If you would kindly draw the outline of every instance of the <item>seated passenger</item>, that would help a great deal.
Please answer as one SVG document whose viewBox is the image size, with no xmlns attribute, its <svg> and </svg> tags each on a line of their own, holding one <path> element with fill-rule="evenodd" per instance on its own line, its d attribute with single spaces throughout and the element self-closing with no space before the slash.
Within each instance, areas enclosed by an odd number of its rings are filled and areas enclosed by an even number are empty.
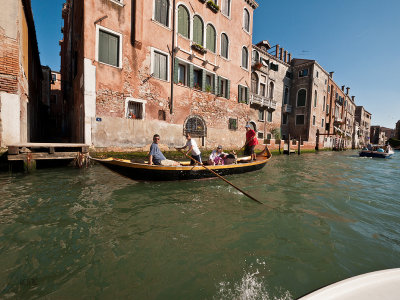
<svg viewBox="0 0 400 300">
<path fill-rule="evenodd" d="M 160 136 L 156 133 L 153 137 L 153 142 L 150 148 L 149 157 L 149 165 L 153 165 L 173 166 L 177 166 L 181 164 L 175 161 L 166 159 L 159 148 L 158 144 L 160 139 Z"/>
<path fill-rule="evenodd" d="M 224 164 L 224 160 L 223 157 L 227 154 L 222 152 L 222 147 L 221 145 L 217 145 L 219 146 L 215 149 L 217 150 L 213 150 L 209 157 L 208 164 L 211 165 L 222 165 Z"/>
<path fill-rule="evenodd" d="M 237 160 L 236 152 L 234 151 L 233 151 L 227 155 L 224 156 L 224 164 L 227 165 L 231 164 L 235 164 Z"/>
</svg>

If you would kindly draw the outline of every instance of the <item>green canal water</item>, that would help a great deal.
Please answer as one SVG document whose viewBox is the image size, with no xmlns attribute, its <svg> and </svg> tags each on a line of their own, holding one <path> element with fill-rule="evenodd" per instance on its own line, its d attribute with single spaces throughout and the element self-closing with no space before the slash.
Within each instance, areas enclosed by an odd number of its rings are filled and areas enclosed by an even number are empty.
<svg viewBox="0 0 400 300">
<path fill-rule="evenodd" d="M 38 299 L 295 299 L 322 286 L 362 273 L 389 268 L 400 267 L 400 199 L 399 195 L 400 151 L 391 160 L 360 158 L 355 151 L 347 151 L 274 157 L 263 170 L 228 178 L 267 205 L 259 205 L 219 180 L 154 183 L 136 182 L 121 177 L 98 165 L 82 170 L 67 168 L 39 170 L 31 175 L 0 173 L 0 298 Z"/>
</svg>

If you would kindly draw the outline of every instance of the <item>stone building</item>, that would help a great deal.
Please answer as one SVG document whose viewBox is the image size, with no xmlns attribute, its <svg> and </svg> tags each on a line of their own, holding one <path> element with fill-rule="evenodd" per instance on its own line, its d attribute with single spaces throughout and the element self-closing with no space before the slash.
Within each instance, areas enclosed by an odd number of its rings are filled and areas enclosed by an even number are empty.
<svg viewBox="0 0 400 300">
<path fill-rule="evenodd" d="M 288 136 L 286 127 L 287 122 L 282 122 L 283 117 L 287 120 L 286 114 L 288 110 L 287 106 L 283 111 L 283 105 L 288 105 L 289 99 L 289 93 L 291 85 L 290 72 L 290 54 L 278 45 L 275 46 L 275 55 L 268 52 L 271 48 L 268 41 L 263 41 L 253 46 L 252 59 L 252 65 L 250 103 L 250 107 L 258 111 L 258 122 L 255 123 L 260 138 L 265 138 L 270 145 L 274 146 L 275 142 Z"/>
<path fill-rule="evenodd" d="M 283 119 L 282 131 L 285 136 L 290 134 L 291 138 L 299 140 L 301 138 L 304 147 L 309 148 L 320 147 L 324 147 L 324 139 L 321 135 L 317 142 L 317 133 L 321 134 L 325 134 L 326 122 L 327 84 L 329 75 L 315 60 L 299 59 L 292 59 L 291 66 L 288 76 L 292 78 L 289 93 L 289 103 L 285 104 L 283 109 L 285 113 Z"/>
<path fill-rule="evenodd" d="M 150 143 L 154 133 L 159 133 L 163 143 L 171 147 L 184 143 L 183 133 L 190 132 L 197 138 L 200 145 L 211 148 L 220 143 L 226 147 L 241 147 L 244 142 L 244 125 L 249 122 L 258 123 L 258 111 L 250 107 L 250 95 L 253 11 L 259 6 L 254 0 L 219 0 L 217 5 L 213 2 L 183 0 L 175 2 L 170 0 L 128 1 L 124 0 L 84 1 L 68 0 L 63 9 L 64 37 L 61 43 L 61 73 L 63 80 L 62 90 L 72 105 L 73 141 L 84 142 L 99 147 L 141 147 Z"/>
<path fill-rule="evenodd" d="M 63 96 L 61 90 L 61 74 L 55 71 L 51 71 L 51 80 L 49 106 L 49 121 L 51 130 L 49 136 L 54 140 L 66 142 L 68 139 L 67 137 L 68 135 L 66 130 L 68 118 L 67 114 L 68 110 L 64 102 Z"/>
<path fill-rule="evenodd" d="M 42 73 L 30 0 L 2 0 L 0 14 L 0 147 L 21 142 L 37 141 L 41 139 L 41 133 L 43 129 L 41 125 L 41 116 L 43 112 L 43 108 L 41 104 L 41 89 Z"/>
<path fill-rule="evenodd" d="M 396 139 L 400 139 L 400 120 L 399 121 L 398 120 L 396 124 L 394 138 Z"/>
<path fill-rule="evenodd" d="M 359 125 L 359 138 L 360 146 L 365 146 L 370 143 L 370 132 L 371 120 L 372 114 L 365 110 L 366 109 L 362 106 L 356 106 L 356 110 L 355 117 Z"/>
<path fill-rule="evenodd" d="M 370 142 L 373 144 L 383 145 L 385 144 L 387 140 L 385 132 L 382 128 L 381 126 L 371 126 L 370 129 Z"/>
</svg>

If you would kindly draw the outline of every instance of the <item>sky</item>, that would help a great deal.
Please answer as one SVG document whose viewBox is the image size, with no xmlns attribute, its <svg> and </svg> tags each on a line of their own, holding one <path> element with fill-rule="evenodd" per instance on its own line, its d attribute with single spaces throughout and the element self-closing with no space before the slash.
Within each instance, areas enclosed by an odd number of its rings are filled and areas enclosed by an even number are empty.
<svg viewBox="0 0 400 300">
<path fill-rule="evenodd" d="M 372 125 L 380 125 L 385 127 L 394 128 L 396 123 L 400 118 L 400 90 L 397 85 L 400 85 L 400 57 L 398 53 L 400 46 L 400 0 L 288 0 L 284 1 L 256 0 L 260 5 L 255 11 L 254 18 L 253 43 L 268 39 L 271 45 L 279 44 L 291 53 L 293 58 L 315 59 L 327 72 L 334 71 L 333 79 L 340 86 L 350 87 L 350 94 L 355 96 L 356 105 L 361 105 L 372 114 Z M 62 5 L 66 0 L 32 0 L 32 5 L 42 66 L 47 65 L 54 70 L 60 70 L 60 48 L 58 41 L 62 39 L 61 28 L 63 24 L 61 16 Z"/>
</svg>

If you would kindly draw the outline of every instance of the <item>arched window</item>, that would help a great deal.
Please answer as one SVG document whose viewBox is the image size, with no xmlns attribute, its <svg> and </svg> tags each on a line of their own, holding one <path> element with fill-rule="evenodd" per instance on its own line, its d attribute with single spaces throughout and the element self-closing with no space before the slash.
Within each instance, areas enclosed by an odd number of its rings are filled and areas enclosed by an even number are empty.
<svg viewBox="0 0 400 300">
<path fill-rule="evenodd" d="M 272 82 L 270 82 L 269 89 L 269 97 L 272 99 L 274 95 L 274 83 Z"/>
<path fill-rule="evenodd" d="M 229 51 L 229 43 L 228 36 L 224 33 L 222 33 L 221 36 L 221 56 L 227 59 L 228 59 Z"/>
<path fill-rule="evenodd" d="M 245 8 L 244 10 L 243 23 L 243 27 L 245 31 L 250 32 L 250 15 L 249 11 Z"/>
<path fill-rule="evenodd" d="M 305 106 L 306 102 L 306 90 L 304 89 L 300 89 L 297 94 L 297 107 Z"/>
<path fill-rule="evenodd" d="M 251 75 L 251 92 L 257 94 L 258 94 L 258 77 L 256 73 L 254 71 Z"/>
<path fill-rule="evenodd" d="M 214 53 L 216 52 L 216 31 L 214 27 L 210 24 L 207 25 L 206 34 L 206 48 Z"/>
<path fill-rule="evenodd" d="M 253 65 L 260 62 L 260 59 L 258 51 L 254 50 L 252 52 L 252 63 Z"/>
<path fill-rule="evenodd" d="M 242 50 L 242 67 L 246 69 L 248 69 L 248 51 L 246 47 L 243 47 Z"/>
<path fill-rule="evenodd" d="M 182 5 L 181 4 L 178 8 L 178 33 L 187 38 L 189 38 L 190 26 L 189 17 L 189 13 L 187 9 Z"/>
<path fill-rule="evenodd" d="M 230 12 L 231 0 L 222 0 L 222 12 L 224 15 L 229 17 L 230 16 Z"/>
<path fill-rule="evenodd" d="M 288 104 L 288 102 L 289 98 L 288 100 L 289 94 L 289 88 L 287 87 L 285 87 L 284 94 L 284 99 L 283 104 Z"/>
<path fill-rule="evenodd" d="M 190 133 L 192 137 L 205 137 L 207 134 L 207 130 L 205 122 L 200 116 L 196 115 L 193 115 L 188 117 L 185 121 L 184 126 L 184 134 Z"/>
<path fill-rule="evenodd" d="M 155 0 L 155 6 L 154 15 L 154 19 L 158 22 L 166 26 L 169 26 L 169 1 L 167 0 Z"/>
<path fill-rule="evenodd" d="M 317 92 L 315 89 L 314 98 L 314 107 L 318 106 L 317 105 Z"/>
<path fill-rule="evenodd" d="M 203 46 L 203 44 L 204 28 L 202 19 L 198 16 L 196 14 L 193 19 L 193 42 L 202 46 Z"/>
</svg>

